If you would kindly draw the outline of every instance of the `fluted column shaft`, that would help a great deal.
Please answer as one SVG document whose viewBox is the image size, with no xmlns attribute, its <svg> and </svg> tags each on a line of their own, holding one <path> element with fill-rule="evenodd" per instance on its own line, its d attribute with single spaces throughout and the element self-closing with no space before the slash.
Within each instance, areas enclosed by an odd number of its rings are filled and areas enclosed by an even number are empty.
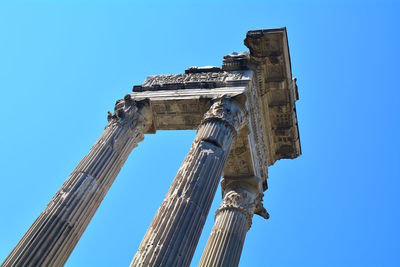
<svg viewBox="0 0 400 267">
<path fill-rule="evenodd" d="M 224 189 L 224 196 L 222 204 L 216 213 L 215 223 L 212 229 L 211 233 L 200 261 L 199 266 L 204 267 L 229 267 L 238 266 L 247 231 L 248 231 L 251 225 L 253 215 L 255 211 L 257 202 L 257 194 L 246 184 L 235 182 Z"/>
<path fill-rule="evenodd" d="M 189 266 L 192 258 L 213 199 L 228 155 L 235 135 L 244 122 L 244 113 L 238 104 L 227 98 L 223 98 L 216 101 L 205 115 L 204 119 L 198 129 L 197 135 L 187 156 L 183 162 L 163 202 L 153 220 L 130 266 Z"/>
<path fill-rule="evenodd" d="M 109 114 L 109 121 L 103 133 L 91 149 L 89 153 L 84 157 L 46 207 L 5 260 L 2 266 L 63 266 L 80 238 L 123 165 L 132 149 L 143 139 L 143 130 L 145 126 L 145 121 L 141 112 L 144 108 L 142 103 L 136 103 L 128 96 L 116 108 L 114 115 Z"/>
</svg>

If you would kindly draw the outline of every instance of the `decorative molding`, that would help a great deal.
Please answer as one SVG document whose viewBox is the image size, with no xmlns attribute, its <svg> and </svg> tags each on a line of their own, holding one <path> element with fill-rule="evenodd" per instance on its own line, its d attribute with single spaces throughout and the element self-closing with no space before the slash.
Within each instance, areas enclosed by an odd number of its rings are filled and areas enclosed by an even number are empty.
<svg viewBox="0 0 400 267">
<path fill-rule="evenodd" d="M 265 180 L 265 184 L 267 185 L 266 181 L 268 177 L 268 155 L 269 147 L 267 147 L 268 143 L 264 138 L 265 135 L 262 126 L 263 117 L 260 110 L 259 101 L 259 97 L 255 81 L 252 81 L 249 87 L 249 90 L 247 94 L 247 108 L 249 111 L 250 116 L 249 123 L 250 135 L 252 135 L 250 140 L 254 140 L 253 149 L 250 150 L 253 154 L 254 160 L 253 164 L 258 167 L 255 174 Z M 256 76 L 254 73 L 254 79 Z"/>
<path fill-rule="evenodd" d="M 115 105 L 114 114 L 109 111 L 107 117 L 108 123 L 106 128 L 113 126 L 117 124 L 128 128 L 129 129 L 137 131 L 138 130 L 144 132 L 146 128 L 153 128 L 151 124 L 152 122 L 152 113 L 150 105 L 150 100 L 146 99 L 139 101 L 132 99 L 131 94 L 126 94 L 123 100 L 118 100 Z"/>
<path fill-rule="evenodd" d="M 220 207 L 216 212 L 215 217 L 220 213 L 225 210 L 229 210 L 234 209 L 240 211 L 246 217 L 248 224 L 248 228 L 250 229 L 252 222 L 252 218 L 254 214 L 256 208 L 257 202 L 257 196 L 253 193 L 249 191 L 238 185 L 233 185 L 235 186 L 230 187 L 225 190 L 224 195 L 223 201 Z"/>
<path fill-rule="evenodd" d="M 215 100 L 214 101 L 210 109 L 205 113 L 204 118 L 201 124 L 214 120 L 218 120 L 222 121 L 228 125 L 233 131 L 234 135 L 237 135 L 239 131 L 247 121 L 246 119 L 247 115 L 244 110 L 240 107 L 238 103 L 232 99 L 227 97 L 222 97 Z"/>
<path fill-rule="evenodd" d="M 284 158 L 295 158 L 301 155 L 301 148 L 297 120 L 296 107 L 295 103 L 298 99 L 298 95 L 296 81 L 292 76 L 288 42 L 286 28 L 281 28 L 277 29 L 272 29 L 249 31 L 246 36 L 245 45 L 249 48 L 250 52 L 249 68 L 255 71 L 259 101 L 263 118 L 262 122 L 264 130 L 266 134 L 268 153 L 268 165 L 272 165 L 278 160 Z"/>
<path fill-rule="evenodd" d="M 222 69 L 227 71 L 240 70 L 246 70 L 248 69 L 249 57 L 249 52 L 243 52 L 237 53 L 238 52 L 233 52 L 223 57 Z"/>
<path fill-rule="evenodd" d="M 200 71 L 198 72 L 190 72 L 183 74 L 176 74 L 162 75 L 148 76 L 145 81 L 141 85 L 133 87 L 133 91 L 136 92 L 158 90 L 188 89 L 199 88 L 203 88 L 208 89 L 213 88 L 226 87 L 232 85 L 232 83 L 239 83 L 243 80 L 247 82 L 248 80 L 243 71 L 232 72 L 220 71 L 216 71 L 204 72 Z M 190 68 L 195 70 L 195 67 Z"/>
<path fill-rule="evenodd" d="M 267 211 L 264 207 L 263 205 L 263 201 L 264 193 L 260 192 L 257 197 L 257 203 L 255 208 L 255 212 L 254 213 L 260 216 L 265 219 L 269 219 L 270 217 L 269 213 Z"/>
</svg>

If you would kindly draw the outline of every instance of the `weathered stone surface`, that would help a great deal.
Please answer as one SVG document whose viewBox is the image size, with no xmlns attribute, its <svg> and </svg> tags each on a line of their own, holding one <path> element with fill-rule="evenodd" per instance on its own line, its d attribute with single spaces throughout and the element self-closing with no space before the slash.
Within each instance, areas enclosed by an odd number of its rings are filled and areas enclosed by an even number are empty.
<svg viewBox="0 0 400 267">
<path fill-rule="evenodd" d="M 223 187 L 223 201 L 215 216 L 215 222 L 201 259 L 199 265 L 203 267 L 223 266 L 230 267 L 238 266 L 246 234 L 252 223 L 252 218 L 257 206 L 258 200 L 259 190 L 261 179 L 256 177 L 247 177 L 249 178 L 235 179 L 224 178 L 222 183 Z"/>
<path fill-rule="evenodd" d="M 125 100 L 121 102 L 115 113 L 108 116 L 109 121 L 103 133 L 86 156 L 84 157 L 46 207 L 3 263 L 2 266 L 63 266 L 86 228 L 123 165 L 132 149 L 143 139 L 143 133 L 146 126 L 146 113 L 148 108 L 146 103 L 135 103 L 128 95 Z"/>
<path fill-rule="evenodd" d="M 150 76 L 144 81 L 142 85 L 133 87 L 134 92 L 163 90 L 186 89 L 202 88 L 207 89 L 217 88 L 224 87 L 228 87 L 238 83 L 242 80 L 243 72 L 227 72 L 214 68 L 207 68 L 203 70 L 201 68 L 193 67 L 184 74 L 180 74 L 160 75 Z M 210 70 L 215 70 L 212 72 L 208 71 Z M 198 70 L 195 73 L 194 69 Z"/>
<path fill-rule="evenodd" d="M 284 158 L 296 158 L 301 154 L 300 139 L 299 135 L 295 103 L 298 98 L 296 79 L 292 77 L 289 49 L 286 28 L 249 31 L 244 42 L 246 46 L 250 49 L 250 60 L 249 67 L 254 71 L 257 93 L 262 119 L 260 121 L 264 132 L 268 156 L 268 165 L 271 165 L 278 160 Z"/>
<path fill-rule="evenodd" d="M 248 70 L 249 68 L 248 63 L 249 65 L 249 53 L 247 52 L 242 52 L 238 53 L 236 52 L 232 52 L 232 53 L 225 56 L 224 56 L 222 65 L 222 69 L 225 71 L 244 70 Z"/>
<path fill-rule="evenodd" d="M 245 122 L 245 115 L 241 107 L 230 99 L 223 98 L 216 101 L 205 115 L 192 146 L 186 158 L 182 164 L 165 198 L 145 236 L 130 266 L 189 266 L 217 188 L 220 177 L 232 144 L 233 139 Z"/>
<path fill-rule="evenodd" d="M 147 82 L 142 85 L 140 90 L 134 90 L 131 95 L 133 99 L 137 100 L 150 99 L 153 115 L 153 124 L 155 129 L 165 130 L 174 129 L 172 130 L 183 129 L 197 129 L 205 113 L 209 109 L 209 104 L 212 99 L 224 96 L 229 97 L 234 97 L 243 94 L 252 74 L 248 71 L 243 71 L 232 73 L 228 76 L 226 72 L 219 72 L 215 73 L 208 72 L 211 68 L 202 68 L 201 71 L 207 71 L 186 74 L 174 75 L 167 75 L 151 76 L 146 79 Z M 204 82 L 197 83 L 187 82 L 177 83 L 168 84 L 168 81 L 174 80 L 177 76 L 183 79 L 206 79 L 203 77 L 213 77 L 214 73 L 216 76 L 212 79 L 220 79 L 220 87 L 211 88 Z M 155 91 L 155 84 L 160 87 Z M 240 79 L 232 79 L 232 77 L 240 77 Z M 191 87 L 186 84 L 191 83 Z"/>
<path fill-rule="evenodd" d="M 268 30 L 250 31 L 246 37 L 245 44 L 250 48 L 250 52 L 232 53 L 224 57 L 222 70 L 216 67 L 191 67 L 183 74 L 149 76 L 142 85 L 134 87 L 132 97 L 139 100 L 149 98 L 153 106 L 154 124 L 155 129 L 196 129 L 207 107 L 208 100 L 225 95 L 230 97 L 243 95 L 242 102 L 250 114 L 248 132 L 240 135 L 242 140 L 236 139 L 247 150 L 240 155 L 234 154 L 230 155 L 224 173 L 233 176 L 232 165 L 236 170 L 240 165 L 240 176 L 250 176 L 255 175 L 265 179 L 264 184 L 267 189 L 266 179 L 268 175 L 267 167 L 274 164 L 278 160 L 282 158 L 295 158 L 301 154 L 300 144 L 296 114 L 295 102 L 298 98 L 296 80 L 292 78 L 289 51 L 287 43 L 286 28 Z"/>
</svg>

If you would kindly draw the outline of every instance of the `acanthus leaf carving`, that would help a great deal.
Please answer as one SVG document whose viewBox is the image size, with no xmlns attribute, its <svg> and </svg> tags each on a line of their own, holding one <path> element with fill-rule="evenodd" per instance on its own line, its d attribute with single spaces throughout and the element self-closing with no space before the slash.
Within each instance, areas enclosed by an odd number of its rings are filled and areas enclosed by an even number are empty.
<svg viewBox="0 0 400 267">
<path fill-rule="evenodd" d="M 215 216 L 217 217 L 219 213 L 223 211 L 232 209 L 240 211 L 245 216 L 248 223 L 248 228 L 250 229 L 252 222 L 252 218 L 256 209 L 257 203 L 257 196 L 253 193 L 249 191 L 238 185 L 236 185 L 225 189 L 223 201 L 220 207 L 216 212 Z"/>
<path fill-rule="evenodd" d="M 220 120 L 227 124 L 233 131 L 234 135 L 237 135 L 240 129 L 243 127 L 247 120 L 247 115 L 243 108 L 239 106 L 239 104 L 231 98 L 223 96 L 223 97 L 216 99 L 211 107 L 204 116 L 202 123 L 213 120 Z"/>
</svg>

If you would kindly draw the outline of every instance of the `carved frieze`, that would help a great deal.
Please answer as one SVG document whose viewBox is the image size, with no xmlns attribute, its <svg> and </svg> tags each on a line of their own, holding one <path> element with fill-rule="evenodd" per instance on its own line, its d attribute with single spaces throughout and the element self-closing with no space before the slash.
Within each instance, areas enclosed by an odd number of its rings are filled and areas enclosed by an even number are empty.
<svg viewBox="0 0 400 267">
<path fill-rule="evenodd" d="M 234 177 L 235 176 L 239 177 L 244 176 L 248 176 L 254 174 L 253 164 L 252 164 L 250 152 L 250 148 L 248 143 L 247 132 L 245 133 L 242 132 L 235 139 L 228 159 L 224 169 L 224 176 Z"/>
<path fill-rule="evenodd" d="M 144 82 L 139 86 L 134 86 L 132 91 L 136 92 L 158 90 L 188 89 L 199 88 L 204 88 L 208 89 L 228 86 L 245 78 L 243 72 L 212 71 L 213 72 L 194 72 L 182 74 L 157 75 L 153 76 L 148 76 Z"/>
</svg>

